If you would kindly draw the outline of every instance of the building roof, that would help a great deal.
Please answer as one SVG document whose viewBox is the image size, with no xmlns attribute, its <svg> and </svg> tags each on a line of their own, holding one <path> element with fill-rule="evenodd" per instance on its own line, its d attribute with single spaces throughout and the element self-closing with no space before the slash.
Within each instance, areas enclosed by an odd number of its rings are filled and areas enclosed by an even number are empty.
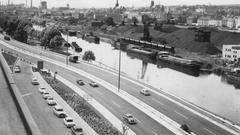
<svg viewBox="0 0 240 135">
<path fill-rule="evenodd" d="M 240 45 L 236 46 L 232 46 L 232 49 L 239 50 L 240 50 Z"/>
</svg>

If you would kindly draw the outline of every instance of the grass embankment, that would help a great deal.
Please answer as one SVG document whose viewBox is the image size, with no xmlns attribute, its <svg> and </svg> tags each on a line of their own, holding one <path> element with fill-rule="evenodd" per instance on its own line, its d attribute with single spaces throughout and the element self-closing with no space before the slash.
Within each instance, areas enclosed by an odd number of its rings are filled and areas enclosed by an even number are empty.
<svg viewBox="0 0 240 135">
<path fill-rule="evenodd" d="M 4 53 L 2 53 L 4 57 L 5 58 L 7 63 L 9 66 L 14 65 L 15 61 L 16 62 L 17 59 L 18 58 L 10 54 Z"/>
<path fill-rule="evenodd" d="M 44 75 L 42 74 L 43 77 L 50 86 L 67 102 L 79 115 L 81 117 L 100 135 L 121 135 L 121 133 L 114 127 L 94 108 L 89 104 L 87 102 L 85 99 L 79 96 L 71 89 L 61 82 L 57 80 L 54 80 L 53 77 Z"/>
<path fill-rule="evenodd" d="M 6 61 L 12 71 L 13 71 L 13 66 L 17 59 L 17 57 L 16 57 L 9 53 L 10 54 L 6 53 L 2 53 L 4 58 L 5 58 Z"/>
</svg>

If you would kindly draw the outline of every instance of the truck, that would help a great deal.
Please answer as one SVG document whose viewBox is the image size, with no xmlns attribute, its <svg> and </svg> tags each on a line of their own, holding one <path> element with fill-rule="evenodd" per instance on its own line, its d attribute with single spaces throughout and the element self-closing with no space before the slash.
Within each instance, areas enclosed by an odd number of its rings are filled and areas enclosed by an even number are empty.
<svg viewBox="0 0 240 135">
<path fill-rule="evenodd" d="M 70 55 L 69 57 L 69 61 L 75 63 L 77 63 L 78 59 L 79 56 L 75 55 Z"/>
</svg>

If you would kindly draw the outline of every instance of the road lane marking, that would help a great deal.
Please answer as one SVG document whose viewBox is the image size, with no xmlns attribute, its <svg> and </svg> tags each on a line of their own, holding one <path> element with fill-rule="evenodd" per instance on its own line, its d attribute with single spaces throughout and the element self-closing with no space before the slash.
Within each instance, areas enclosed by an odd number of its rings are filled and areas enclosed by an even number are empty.
<svg viewBox="0 0 240 135">
<path fill-rule="evenodd" d="M 188 117 L 184 115 L 183 114 L 176 111 L 174 112 L 186 119 L 188 119 Z"/>
<path fill-rule="evenodd" d="M 135 119 L 138 123 L 142 123 L 140 120 L 135 117 Z"/>
<path fill-rule="evenodd" d="M 153 133 L 152 131 L 153 135 L 159 135 L 157 133 L 153 131 Z"/>
<path fill-rule="evenodd" d="M 32 94 L 31 92 L 29 93 L 23 94 L 22 97 L 28 96 Z"/>
<path fill-rule="evenodd" d="M 151 99 L 159 104 L 164 106 L 166 104 L 164 104 L 158 100 L 154 98 Z"/>
<path fill-rule="evenodd" d="M 121 106 L 117 103 L 114 101 L 112 101 L 113 104 L 119 108 L 121 108 Z"/>
<path fill-rule="evenodd" d="M 100 92 L 102 91 L 96 90 L 95 92 L 101 95 L 104 95 L 104 93 Z"/>
<path fill-rule="evenodd" d="M 214 132 L 206 128 L 202 128 L 213 135 L 216 135 Z"/>
</svg>

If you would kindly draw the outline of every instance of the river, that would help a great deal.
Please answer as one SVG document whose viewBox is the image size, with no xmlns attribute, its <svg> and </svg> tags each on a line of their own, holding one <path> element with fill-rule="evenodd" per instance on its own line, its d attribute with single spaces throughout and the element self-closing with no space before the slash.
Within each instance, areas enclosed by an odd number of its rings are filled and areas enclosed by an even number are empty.
<svg viewBox="0 0 240 135">
<path fill-rule="evenodd" d="M 211 112 L 230 120 L 231 121 L 240 124 L 240 90 L 235 88 L 234 86 L 226 83 L 221 77 L 214 74 L 206 75 L 193 76 L 168 68 L 159 68 L 155 65 L 150 63 L 145 63 L 143 64 L 142 60 L 132 58 L 127 56 L 126 52 L 122 52 L 121 59 L 121 71 L 125 73 L 135 79 L 142 81 L 151 85 L 157 88 L 162 88 L 165 92 L 169 93 L 186 100 Z M 82 54 L 87 50 L 92 50 L 96 57 L 96 61 L 97 61 L 114 69 L 118 70 L 119 56 L 119 50 L 115 50 L 109 43 L 101 42 L 99 44 L 89 43 L 79 38 L 75 37 L 68 37 L 69 44 L 74 41 L 83 48 Z M 37 29 L 41 30 L 41 28 L 34 26 Z M 65 35 L 62 36 L 66 39 Z"/>
</svg>

